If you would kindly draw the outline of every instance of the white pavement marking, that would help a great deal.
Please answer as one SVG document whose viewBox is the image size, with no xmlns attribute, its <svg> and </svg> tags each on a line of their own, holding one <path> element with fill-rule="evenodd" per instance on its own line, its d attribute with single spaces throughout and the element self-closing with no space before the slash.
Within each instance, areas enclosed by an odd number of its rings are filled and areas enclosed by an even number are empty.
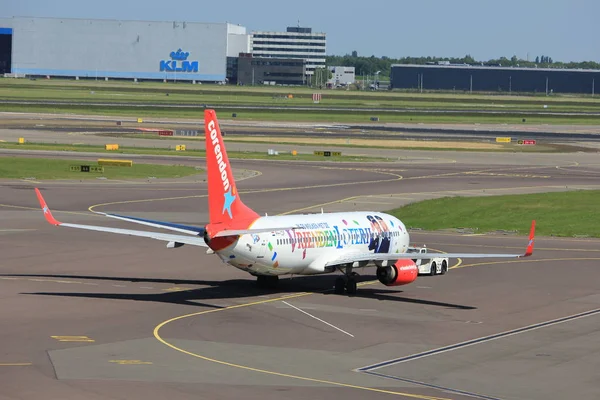
<svg viewBox="0 0 600 400">
<path fill-rule="evenodd" d="M 349 336 L 353 337 L 355 336 L 351 334 L 327 322 L 315 316 L 314 316 L 307 312 L 285 301 L 281 301 L 285 304 L 307 315 L 312 318 L 321 322 L 345 334 Z"/>
<path fill-rule="evenodd" d="M 398 364 L 408 362 L 427 357 L 452 351 L 461 349 L 475 345 L 500 339 L 540 329 L 547 327 L 564 323 L 600 314 L 600 308 L 595 309 L 575 314 L 522 327 L 486 336 L 481 337 L 458 343 L 402 357 L 395 359 L 385 361 L 356 369 L 356 371 L 364 372 L 368 372 Z M 477 321 L 469 321 L 472 323 L 477 323 Z"/>
</svg>

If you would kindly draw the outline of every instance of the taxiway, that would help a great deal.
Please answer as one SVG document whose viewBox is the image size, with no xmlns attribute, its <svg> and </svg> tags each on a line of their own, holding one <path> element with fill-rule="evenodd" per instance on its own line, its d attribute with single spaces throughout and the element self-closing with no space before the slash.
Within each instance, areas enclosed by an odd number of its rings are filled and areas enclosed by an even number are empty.
<svg viewBox="0 0 600 400">
<path fill-rule="evenodd" d="M 335 275 L 283 279 L 277 292 L 259 290 L 252 277 L 195 248 L 166 249 L 161 242 L 94 232 L 84 232 L 47 226 L 40 212 L 32 187 L 39 186 L 58 219 L 76 223 L 128 225 L 91 214 L 90 209 L 201 225 L 207 221 L 206 188 L 202 175 L 180 180 L 110 181 L 0 181 L 0 294 L 3 303 L 0 309 L 0 399 L 72 398 L 83 399 L 201 398 L 292 399 L 343 397 L 347 399 L 373 398 L 462 399 L 555 399 L 600 397 L 598 379 L 600 338 L 599 239 L 538 237 L 534 258 L 509 261 L 456 261 L 446 276 L 421 277 L 409 287 L 387 288 L 365 275 L 357 297 L 337 296 L 330 292 Z M 409 202 L 446 195 L 485 195 L 599 188 L 600 164 L 595 154 L 520 154 L 409 152 L 396 163 L 329 163 L 232 161 L 245 203 L 264 214 L 350 210 L 386 210 Z M 414 243 L 442 251 L 516 252 L 525 247 L 525 238 L 508 235 L 476 235 L 453 232 L 411 232 Z M 198 166 L 199 160 L 183 158 L 180 162 Z"/>
</svg>

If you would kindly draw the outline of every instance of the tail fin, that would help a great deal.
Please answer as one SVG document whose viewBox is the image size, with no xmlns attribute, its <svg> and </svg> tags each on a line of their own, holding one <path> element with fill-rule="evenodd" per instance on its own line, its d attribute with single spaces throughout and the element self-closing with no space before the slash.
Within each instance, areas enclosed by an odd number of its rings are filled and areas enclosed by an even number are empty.
<svg viewBox="0 0 600 400">
<path fill-rule="evenodd" d="M 234 228 L 247 228 L 249 223 L 260 216 L 242 202 L 238 193 L 217 119 L 215 111 L 207 109 L 204 116 L 205 124 L 206 150 L 206 156 L 208 183 L 209 217 L 210 225 L 217 229 Z"/>
</svg>

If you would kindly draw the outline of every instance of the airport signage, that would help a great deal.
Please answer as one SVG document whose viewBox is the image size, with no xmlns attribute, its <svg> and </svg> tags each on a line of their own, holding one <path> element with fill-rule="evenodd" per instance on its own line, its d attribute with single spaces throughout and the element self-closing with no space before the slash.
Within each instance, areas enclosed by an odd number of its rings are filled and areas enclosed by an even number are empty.
<svg viewBox="0 0 600 400">
<path fill-rule="evenodd" d="M 512 138 L 510 137 L 496 137 L 496 142 L 499 143 L 511 143 Z"/>
<path fill-rule="evenodd" d="M 159 130 L 158 133 L 159 136 L 173 136 L 173 131 L 171 130 Z"/>
<path fill-rule="evenodd" d="M 518 140 L 518 144 L 521 145 L 536 145 L 536 140 L 529 140 L 525 139 L 527 140 Z"/>
<path fill-rule="evenodd" d="M 176 130 L 175 133 L 176 136 L 197 136 L 199 135 L 199 131 L 197 130 Z M 222 135 L 224 136 L 223 132 Z"/>
<path fill-rule="evenodd" d="M 314 155 L 319 156 L 329 157 L 334 156 L 341 156 L 342 153 L 340 152 L 322 151 L 314 151 Z"/>
<path fill-rule="evenodd" d="M 199 61 L 188 61 L 189 52 L 184 52 L 180 47 L 178 50 L 170 53 L 170 60 L 160 60 L 160 72 L 173 72 L 198 73 L 199 65 Z"/>
<path fill-rule="evenodd" d="M 73 172 L 102 173 L 104 172 L 104 168 L 103 166 L 93 165 L 71 165 L 70 167 L 70 171 Z"/>
</svg>

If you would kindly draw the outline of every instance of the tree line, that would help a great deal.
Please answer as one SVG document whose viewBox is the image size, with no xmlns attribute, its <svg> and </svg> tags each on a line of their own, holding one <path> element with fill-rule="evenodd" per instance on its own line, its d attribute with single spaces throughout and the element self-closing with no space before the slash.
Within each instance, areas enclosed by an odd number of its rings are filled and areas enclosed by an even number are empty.
<svg viewBox="0 0 600 400">
<path fill-rule="evenodd" d="M 355 71 L 357 75 L 372 75 L 379 71 L 381 76 L 390 76 L 391 64 L 415 64 L 419 65 L 432 64 L 436 64 L 441 61 L 453 64 L 483 65 L 486 66 L 503 66 L 536 68 L 563 68 L 586 69 L 600 69 L 600 63 L 592 61 L 576 62 L 565 62 L 555 61 L 550 57 L 545 55 L 537 56 L 534 61 L 523 60 L 514 55 L 510 58 L 502 57 L 485 61 L 478 61 L 468 54 L 461 58 L 453 57 L 404 57 L 395 59 L 384 56 L 380 57 L 371 56 L 367 57 L 358 56 L 357 52 L 353 50 L 352 54 L 347 54 L 343 56 L 337 56 L 333 55 L 325 57 L 327 66 L 350 66 L 355 67 Z"/>
</svg>

